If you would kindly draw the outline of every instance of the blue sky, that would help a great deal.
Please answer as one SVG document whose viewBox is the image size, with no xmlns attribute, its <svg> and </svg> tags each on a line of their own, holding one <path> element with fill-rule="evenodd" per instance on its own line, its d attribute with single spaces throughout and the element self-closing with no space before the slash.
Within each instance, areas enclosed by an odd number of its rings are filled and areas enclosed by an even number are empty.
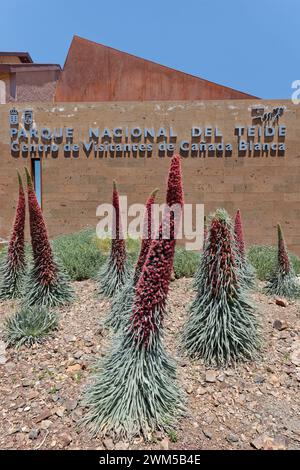
<svg viewBox="0 0 300 470">
<path fill-rule="evenodd" d="M 1 2 L 0 19 L 0 50 L 29 51 L 36 62 L 63 64 L 71 41 L 74 34 L 192 74 L 225 85 L 265 98 L 289 98 L 291 94 L 291 83 L 300 77 L 299 57 L 300 41 L 300 0 L 294 0 L 110 0 L 8 0 Z"/>
</svg>

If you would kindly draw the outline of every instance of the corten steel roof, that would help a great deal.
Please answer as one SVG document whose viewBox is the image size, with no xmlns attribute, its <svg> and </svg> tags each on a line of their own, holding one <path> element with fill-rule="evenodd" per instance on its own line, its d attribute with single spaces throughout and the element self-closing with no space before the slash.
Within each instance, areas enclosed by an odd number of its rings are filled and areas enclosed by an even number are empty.
<svg viewBox="0 0 300 470">
<path fill-rule="evenodd" d="M 33 61 L 29 53 L 27 52 L 9 52 L 5 51 L 7 52 L 0 52 L 0 58 L 1 56 L 3 57 L 7 56 L 12 57 L 17 57 L 19 58 L 21 63 L 33 63 Z"/>
<path fill-rule="evenodd" d="M 57 84 L 54 100 L 58 102 L 95 101 L 115 101 L 182 100 L 252 99 L 257 97 L 170 68 L 76 36 L 74 36 L 70 47 L 64 67 Z"/>
</svg>

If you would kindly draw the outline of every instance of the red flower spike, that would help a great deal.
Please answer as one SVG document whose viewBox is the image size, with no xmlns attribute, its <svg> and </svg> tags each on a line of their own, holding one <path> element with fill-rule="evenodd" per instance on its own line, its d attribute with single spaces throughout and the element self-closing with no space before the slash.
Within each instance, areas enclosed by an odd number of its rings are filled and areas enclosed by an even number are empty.
<svg viewBox="0 0 300 470">
<path fill-rule="evenodd" d="M 235 217 L 234 230 L 238 251 L 240 255 L 241 260 L 245 260 L 245 245 L 243 229 L 242 220 L 240 210 L 238 210 Z"/>
<path fill-rule="evenodd" d="M 49 240 L 47 231 L 42 212 L 36 197 L 31 178 L 27 168 L 25 168 L 27 183 L 28 202 L 30 225 L 30 230 L 34 263 L 39 271 L 41 282 L 44 285 L 50 285 L 56 278 L 57 272 L 53 257 L 53 255 Z"/>
<path fill-rule="evenodd" d="M 112 258 L 116 261 L 117 269 L 121 271 L 123 268 L 126 258 L 126 252 L 125 241 L 123 236 L 121 220 L 120 211 L 119 195 L 116 183 L 117 182 L 113 181 L 113 191 L 112 204 L 114 209 L 113 224 L 112 231 L 111 254 Z"/>
<path fill-rule="evenodd" d="M 277 225 L 278 237 L 278 263 L 279 267 L 283 273 L 284 274 L 285 274 L 289 273 L 291 269 L 290 262 L 285 242 L 280 224 Z"/>
<path fill-rule="evenodd" d="M 25 243 L 24 238 L 25 216 L 26 211 L 25 206 L 25 195 L 24 191 L 21 177 L 18 171 L 17 173 L 18 174 L 19 188 L 19 194 L 18 203 L 15 216 L 12 232 L 10 240 L 8 247 L 8 258 L 12 266 L 16 269 L 20 266 L 24 266 L 25 262 Z"/>
<path fill-rule="evenodd" d="M 134 282 L 136 283 L 141 272 L 148 254 L 151 243 L 154 219 L 153 221 L 153 206 L 158 189 L 155 189 L 150 195 L 146 203 L 143 225 L 143 234 L 142 238 L 141 247 L 138 260 L 135 267 L 134 276 Z"/>
<path fill-rule="evenodd" d="M 150 343 L 152 334 L 156 334 L 162 322 L 169 288 L 169 284 L 172 271 L 176 240 L 174 236 L 175 228 L 175 219 L 170 212 L 166 211 L 164 215 L 162 224 L 160 225 L 158 238 L 152 241 L 142 272 L 136 287 L 135 297 L 133 303 L 133 313 L 131 319 L 130 330 L 139 346 L 148 347 Z M 183 193 L 180 161 L 180 157 L 177 155 L 172 158 L 168 177 L 167 194 L 167 205 L 170 207 L 174 205 L 183 205 Z M 170 224 L 170 238 L 166 239 L 162 238 L 163 226 Z"/>
</svg>

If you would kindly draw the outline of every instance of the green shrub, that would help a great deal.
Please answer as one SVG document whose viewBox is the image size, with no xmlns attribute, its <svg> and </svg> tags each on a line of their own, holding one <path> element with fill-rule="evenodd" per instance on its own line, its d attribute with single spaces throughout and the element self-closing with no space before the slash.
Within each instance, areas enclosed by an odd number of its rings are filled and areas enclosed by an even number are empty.
<svg viewBox="0 0 300 470">
<path fill-rule="evenodd" d="M 248 258 L 250 262 L 255 268 L 257 277 L 261 280 L 267 280 L 268 278 L 276 268 L 277 258 L 277 248 L 270 246 L 253 245 L 255 246 L 250 247 L 248 251 Z M 290 259 L 293 266 L 296 274 L 300 274 L 300 259 L 295 255 L 289 252 Z"/>
<path fill-rule="evenodd" d="M 54 239 L 52 243 L 55 254 L 63 263 L 67 272 L 72 280 L 78 281 L 93 278 L 107 257 L 110 251 L 110 239 L 101 240 L 97 238 L 94 229 L 88 229 L 73 234 L 60 236 Z M 276 266 L 277 252 L 277 248 L 270 246 L 266 246 L 256 245 L 249 248 L 248 253 L 249 262 L 256 268 L 257 276 L 260 280 L 266 280 Z M 188 251 L 180 247 L 176 249 L 174 261 L 174 270 L 176 278 L 187 277 L 193 277 L 200 262 L 201 253 L 193 251 Z M 133 265 L 136 261 L 140 247 L 140 242 L 129 237 L 126 241 L 127 256 L 129 263 Z M 296 274 L 300 274 L 300 260 L 296 255 L 289 253 Z M 0 254 L 0 258 L 5 253 L 4 249 Z"/>
<path fill-rule="evenodd" d="M 193 277 L 199 264 L 200 260 L 200 256 L 201 256 L 199 252 L 190 251 L 186 251 L 186 250 L 182 248 L 178 248 L 175 253 L 174 264 L 174 272 L 176 278 L 187 277 Z"/>
<path fill-rule="evenodd" d="M 86 230 L 68 235 L 59 236 L 53 240 L 52 244 L 55 255 L 61 260 L 70 278 L 74 281 L 79 281 L 93 278 L 100 266 L 104 261 L 106 257 L 98 248 L 95 241 L 95 233 L 93 229 Z"/>
<path fill-rule="evenodd" d="M 58 320 L 57 314 L 50 310 L 44 307 L 35 307 L 29 308 L 23 307 L 5 320 L 3 338 L 8 346 L 15 346 L 18 348 L 23 345 L 31 346 L 35 343 L 38 343 L 44 340 L 53 330 L 57 328 Z"/>
</svg>

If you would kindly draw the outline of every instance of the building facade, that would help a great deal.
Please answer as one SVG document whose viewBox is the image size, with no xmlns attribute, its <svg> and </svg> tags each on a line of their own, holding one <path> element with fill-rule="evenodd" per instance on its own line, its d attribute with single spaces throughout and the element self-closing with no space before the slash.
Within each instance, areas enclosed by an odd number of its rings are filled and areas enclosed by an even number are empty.
<svg viewBox="0 0 300 470">
<path fill-rule="evenodd" d="M 98 220 L 96 210 L 99 204 L 111 201 L 111 181 L 116 178 L 121 194 L 128 196 L 128 203 L 144 203 L 149 192 L 156 187 L 162 188 L 160 199 L 162 203 L 169 158 L 175 152 L 182 154 L 182 161 L 186 203 L 203 203 L 206 214 L 218 207 L 224 207 L 233 215 L 238 208 L 242 210 L 248 244 L 275 244 L 276 222 L 283 224 L 289 248 L 300 255 L 299 210 L 300 192 L 300 108 L 286 100 L 267 101 L 149 62 L 79 38 L 74 38 L 63 70 L 48 70 L 48 82 L 53 84 L 47 100 L 20 100 L 11 98 L 0 106 L 0 237 L 8 238 L 17 198 L 16 168 L 22 171 L 26 165 L 31 171 L 51 236 L 77 231 L 87 226 L 96 226 Z"/>
</svg>

